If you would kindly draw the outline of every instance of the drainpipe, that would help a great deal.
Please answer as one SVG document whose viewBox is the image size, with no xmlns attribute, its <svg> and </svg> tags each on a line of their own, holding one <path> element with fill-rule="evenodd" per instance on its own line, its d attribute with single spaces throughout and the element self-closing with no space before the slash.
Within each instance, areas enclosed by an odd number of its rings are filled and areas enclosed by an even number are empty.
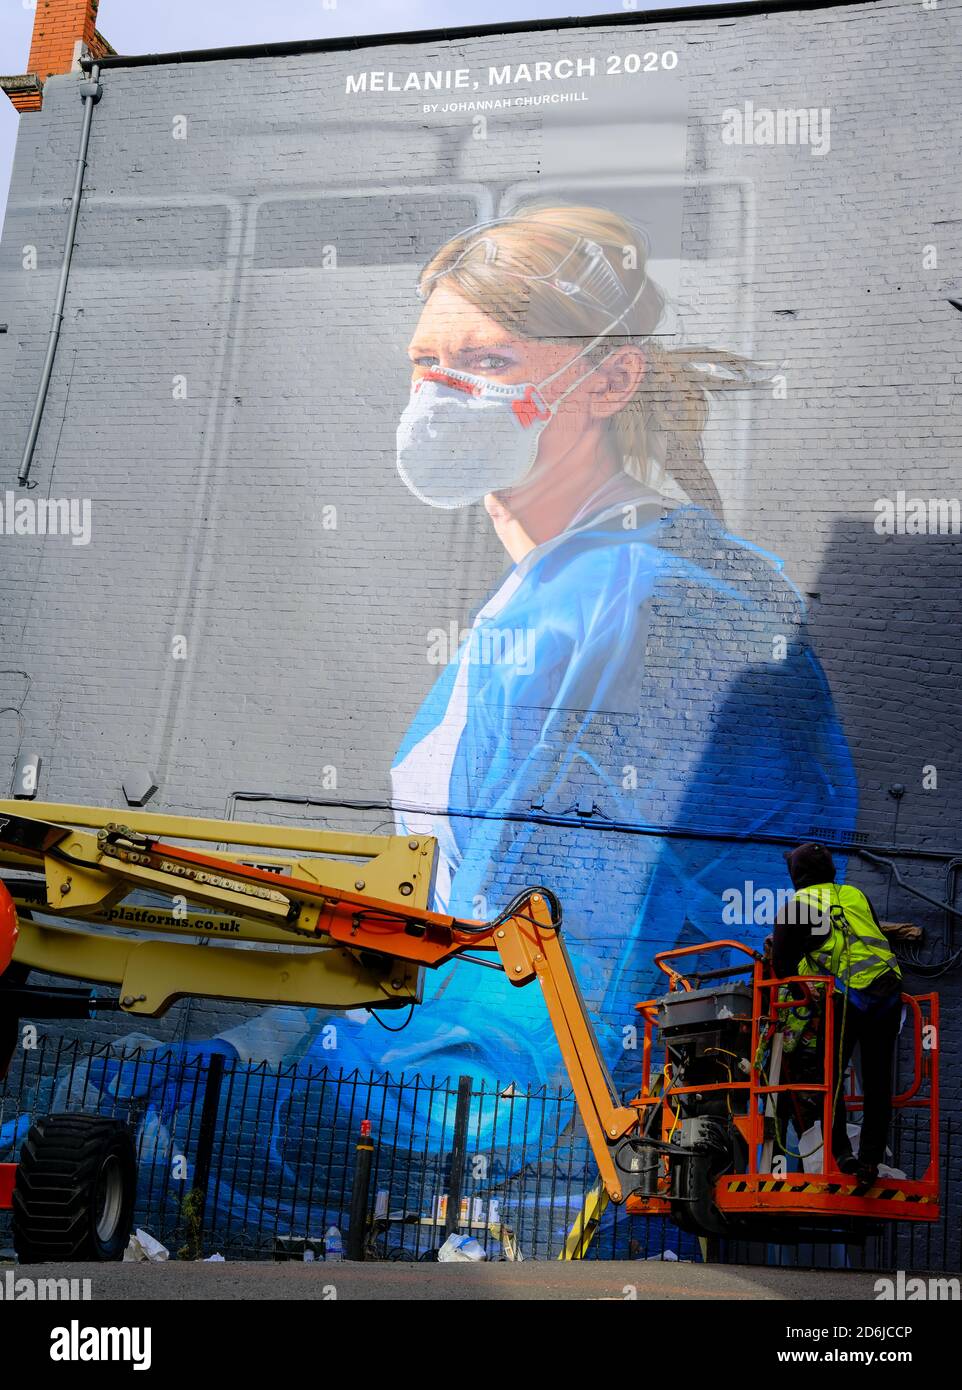
<svg viewBox="0 0 962 1390">
<path fill-rule="evenodd" d="M 18 474 L 18 485 L 27 486 L 34 452 L 42 420 L 60 334 L 85 173 L 93 109 L 103 93 L 99 79 L 100 65 L 95 63 L 91 66 L 89 79 L 79 82 L 79 88 L 83 103 L 83 112 L 80 141 L 62 263 L 47 348 L 36 399 Z"/>
</svg>

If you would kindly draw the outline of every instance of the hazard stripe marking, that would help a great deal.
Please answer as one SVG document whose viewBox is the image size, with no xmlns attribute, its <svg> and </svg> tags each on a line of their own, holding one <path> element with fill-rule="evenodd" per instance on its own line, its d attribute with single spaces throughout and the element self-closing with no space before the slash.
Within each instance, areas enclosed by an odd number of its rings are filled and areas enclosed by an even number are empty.
<svg viewBox="0 0 962 1390">
<path fill-rule="evenodd" d="M 867 1192 L 858 1192 L 857 1185 L 816 1182 L 793 1183 L 790 1179 L 760 1179 L 754 1187 L 748 1180 L 730 1180 L 727 1185 L 727 1192 L 738 1193 L 753 1191 L 767 1193 L 787 1191 L 792 1194 L 820 1194 L 850 1196 L 860 1195 L 875 1200 L 885 1200 L 927 1205 L 937 1200 L 932 1196 L 916 1193 L 908 1193 L 898 1188 L 871 1189 Z"/>
</svg>

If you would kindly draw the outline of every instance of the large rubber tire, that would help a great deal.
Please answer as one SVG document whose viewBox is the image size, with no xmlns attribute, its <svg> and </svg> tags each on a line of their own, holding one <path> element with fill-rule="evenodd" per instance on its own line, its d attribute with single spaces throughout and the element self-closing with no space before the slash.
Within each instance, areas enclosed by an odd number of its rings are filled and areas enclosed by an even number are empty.
<svg viewBox="0 0 962 1390">
<path fill-rule="evenodd" d="M 133 1137 L 122 1122 L 97 1116 L 64 1114 L 45 1116 L 32 1125 L 21 1151 L 13 1198 L 13 1243 L 20 1264 L 91 1261 L 120 1261 L 129 1242 L 136 1193 L 137 1167 Z"/>
</svg>

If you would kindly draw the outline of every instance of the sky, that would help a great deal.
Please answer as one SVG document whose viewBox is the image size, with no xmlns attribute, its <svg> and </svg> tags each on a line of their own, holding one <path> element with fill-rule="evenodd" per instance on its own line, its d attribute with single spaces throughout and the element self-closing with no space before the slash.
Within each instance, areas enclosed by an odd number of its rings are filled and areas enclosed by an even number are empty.
<svg viewBox="0 0 962 1390">
<path fill-rule="evenodd" d="M 517 20 L 596 15 L 657 8 L 685 9 L 706 0 L 617 0 L 458 0 L 353 0 L 219 0 L 152 0 L 101 0 L 97 23 L 99 30 L 119 53 L 133 54 L 388 32 L 396 32 Z M 20 74 L 26 70 L 36 0 L 0 0 L 0 73 Z M 0 93 L 0 223 L 4 213 L 11 174 L 19 116 L 7 99 Z"/>
</svg>

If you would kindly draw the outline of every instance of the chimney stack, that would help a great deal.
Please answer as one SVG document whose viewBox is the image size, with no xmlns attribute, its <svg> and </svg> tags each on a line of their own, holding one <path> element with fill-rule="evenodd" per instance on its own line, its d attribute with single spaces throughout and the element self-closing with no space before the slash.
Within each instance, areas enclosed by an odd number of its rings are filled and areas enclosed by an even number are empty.
<svg viewBox="0 0 962 1390">
<path fill-rule="evenodd" d="M 20 112 L 39 110 L 42 104 L 43 86 L 48 76 L 68 73 L 76 69 L 82 56 L 102 57 L 115 52 L 95 28 L 99 0 L 36 0 L 36 6 L 33 33 L 26 74 L 0 78 L 0 85 Z"/>
</svg>

